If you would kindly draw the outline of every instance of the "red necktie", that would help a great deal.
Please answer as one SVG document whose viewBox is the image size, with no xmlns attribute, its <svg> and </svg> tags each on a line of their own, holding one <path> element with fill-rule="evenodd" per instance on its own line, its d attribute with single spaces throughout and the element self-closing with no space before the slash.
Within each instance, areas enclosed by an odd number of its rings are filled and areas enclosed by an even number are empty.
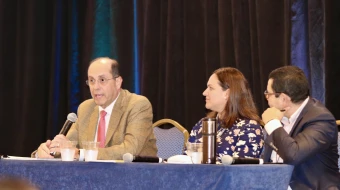
<svg viewBox="0 0 340 190">
<path fill-rule="evenodd" d="M 98 125 L 97 140 L 97 141 L 100 142 L 99 148 L 100 146 L 100 148 L 104 148 L 105 146 L 105 117 L 107 113 L 103 110 L 100 112 L 100 120 Z"/>
</svg>

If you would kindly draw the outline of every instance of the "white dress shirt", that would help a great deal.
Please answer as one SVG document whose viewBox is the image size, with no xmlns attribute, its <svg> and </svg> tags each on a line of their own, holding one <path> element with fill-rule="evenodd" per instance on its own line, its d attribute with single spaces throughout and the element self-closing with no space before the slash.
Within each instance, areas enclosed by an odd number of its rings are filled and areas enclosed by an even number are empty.
<svg viewBox="0 0 340 190">
<path fill-rule="evenodd" d="M 99 125 L 100 118 L 100 114 L 103 109 L 107 114 L 105 116 L 105 137 L 107 132 L 107 131 L 110 120 L 110 119 L 114 105 L 120 94 L 121 93 L 119 93 L 116 99 L 108 106 L 104 109 L 100 106 L 99 107 L 99 115 L 98 119 L 96 132 L 94 141 L 97 142 L 98 125 Z"/>
</svg>

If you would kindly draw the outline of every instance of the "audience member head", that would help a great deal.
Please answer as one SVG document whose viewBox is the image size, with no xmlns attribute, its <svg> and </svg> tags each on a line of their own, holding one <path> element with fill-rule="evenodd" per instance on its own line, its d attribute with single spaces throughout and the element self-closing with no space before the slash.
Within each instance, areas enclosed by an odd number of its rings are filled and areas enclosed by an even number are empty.
<svg viewBox="0 0 340 190">
<path fill-rule="evenodd" d="M 32 184 L 28 181 L 20 178 L 8 177 L 1 176 L 0 179 L 0 189 L 3 190 L 38 190 L 39 188 Z"/>
<path fill-rule="evenodd" d="M 100 107 L 105 108 L 111 104 L 117 97 L 120 91 L 123 79 L 119 74 L 119 65 L 116 60 L 105 57 L 101 57 L 93 60 L 90 64 L 88 71 L 88 79 L 86 82 L 90 89 L 91 95 L 97 105 L 102 106 Z"/>
<path fill-rule="evenodd" d="M 202 93 L 206 98 L 206 108 L 212 111 L 208 115 L 208 117 L 216 117 L 216 114 L 224 123 L 226 128 L 231 127 L 238 118 L 245 118 L 254 120 L 262 124 L 261 120 L 257 113 L 257 110 L 253 101 L 252 95 L 247 81 L 244 76 L 240 71 L 235 68 L 227 67 L 215 70 L 210 77 L 207 84 L 207 89 Z"/>
</svg>

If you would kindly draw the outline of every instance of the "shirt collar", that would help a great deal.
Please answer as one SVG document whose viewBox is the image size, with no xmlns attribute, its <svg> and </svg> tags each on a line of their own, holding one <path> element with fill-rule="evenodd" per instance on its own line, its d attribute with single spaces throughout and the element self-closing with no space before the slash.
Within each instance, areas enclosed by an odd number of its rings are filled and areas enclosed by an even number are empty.
<svg viewBox="0 0 340 190">
<path fill-rule="evenodd" d="M 99 107 L 99 114 L 102 110 L 106 110 L 104 111 L 108 114 L 105 115 L 111 115 L 112 111 L 116 101 L 117 101 L 118 97 L 119 97 L 120 93 L 119 93 L 115 100 L 108 106 L 104 109 L 100 106 Z"/>
<path fill-rule="evenodd" d="M 307 97 L 297 110 L 293 113 L 289 119 L 287 117 L 283 117 L 282 120 L 283 123 L 295 123 L 295 122 L 303 109 L 306 105 L 309 100 L 309 97 Z"/>
</svg>

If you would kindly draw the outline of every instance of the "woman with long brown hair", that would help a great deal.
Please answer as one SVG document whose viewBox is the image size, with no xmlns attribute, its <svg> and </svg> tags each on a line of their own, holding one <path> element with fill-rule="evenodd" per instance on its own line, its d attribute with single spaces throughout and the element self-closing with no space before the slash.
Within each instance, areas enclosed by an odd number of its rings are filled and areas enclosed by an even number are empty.
<svg viewBox="0 0 340 190">
<path fill-rule="evenodd" d="M 206 116 L 216 118 L 217 129 L 216 150 L 216 154 L 217 162 L 220 162 L 223 155 L 229 155 L 235 157 L 239 157 L 258 158 L 262 152 L 263 146 L 263 132 L 261 126 L 262 122 L 257 112 L 247 81 L 241 72 L 234 68 L 227 67 L 218 69 L 211 75 L 207 84 L 207 88 L 203 93 L 206 102 L 205 107 L 211 111 Z M 202 142 L 202 120 L 200 120 L 193 128 L 190 135 L 189 142 Z"/>
</svg>

